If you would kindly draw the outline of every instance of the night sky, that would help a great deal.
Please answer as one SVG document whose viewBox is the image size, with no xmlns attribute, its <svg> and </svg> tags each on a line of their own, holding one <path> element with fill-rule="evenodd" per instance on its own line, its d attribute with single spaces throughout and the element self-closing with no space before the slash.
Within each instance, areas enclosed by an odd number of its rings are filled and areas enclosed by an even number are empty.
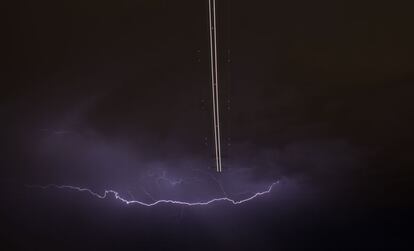
<svg viewBox="0 0 414 251">
<path fill-rule="evenodd" d="M 2 64 L 0 78 L 0 127 L 1 205 L 0 214 L 1 244 L 9 250 L 238 250 L 408 250 L 413 247 L 414 206 L 413 201 L 414 56 L 413 15 L 409 1 L 328 0 L 256 1 L 217 0 L 221 123 L 222 128 L 223 174 L 216 174 L 214 157 L 208 14 L 208 0 L 120 0 L 116 1 L 76 0 L 55 0 L 21 1 L 2 2 L 1 15 Z M 280 181 L 269 194 L 237 206 L 225 202 L 195 207 L 165 204 L 152 207 L 126 205 L 112 197 L 100 200 L 88 194 L 60 189 L 40 189 L 32 186 L 54 184 L 88 188 L 101 194 L 107 189 L 117 190 L 124 198 L 149 202 L 162 199 L 196 202 L 224 196 L 239 200 L 266 189 L 275 181 Z"/>
</svg>

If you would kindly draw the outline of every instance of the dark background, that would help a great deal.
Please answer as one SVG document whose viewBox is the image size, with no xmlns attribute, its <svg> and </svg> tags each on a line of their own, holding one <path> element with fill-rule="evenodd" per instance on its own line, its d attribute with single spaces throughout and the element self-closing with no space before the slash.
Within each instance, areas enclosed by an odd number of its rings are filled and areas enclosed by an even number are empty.
<svg viewBox="0 0 414 251">
<path fill-rule="evenodd" d="M 0 103 L 1 169 L 1 243 L 10 250 L 82 250 L 86 249 L 181 250 L 268 250 L 313 249 L 345 250 L 354 249 L 412 249 L 413 217 L 412 206 L 413 148 L 414 37 L 412 33 L 414 18 L 409 1 L 242 1 L 218 0 L 218 18 L 224 163 L 224 170 L 247 169 L 250 175 L 249 184 L 267 184 L 271 180 L 286 180 L 282 188 L 261 199 L 238 207 L 222 204 L 198 208 L 164 205 L 154 208 L 123 205 L 112 199 L 104 200 L 91 199 L 88 195 L 58 191 L 42 191 L 26 189 L 25 184 L 76 184 L 100 190 L 110 187 L 125 188 L 136 173 L 157 163 L 172 173 L 189 165 L 214 173 L 212 134 L 207 0 L 65 1 L 41 1 L 2 2 L 1 15 L 2 59 Z"/>
</svg>

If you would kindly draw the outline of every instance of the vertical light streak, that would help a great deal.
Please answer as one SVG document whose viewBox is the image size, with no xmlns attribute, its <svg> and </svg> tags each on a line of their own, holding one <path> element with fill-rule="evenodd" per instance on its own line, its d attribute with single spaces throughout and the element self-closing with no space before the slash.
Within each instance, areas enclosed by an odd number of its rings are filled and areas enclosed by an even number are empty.
<svg viewBox="0 0 414 251">
<path fill-rule="evenodd" d="M 214 65 L 215 61 L 213 45 L 213 29 L 214 29 L 212 21 L 212 5 L 211 0 L 209 0 L 209 25 L 210 43 L 210 47 L 211 57 L 210 61 L 211 65 L 211 77 L 212 83 L 211 81 L 212 86 L 213 112 L 213 120 L 214 138 L 214 142 L 216 161 L 216 166 L 218 172 L 219 170 L 218 166 L 219 168 L 218 160 L 217 155 L 218 157 L 217 138 L 216 115 L 216 110 L 215 89 L 215 69 Z"/>
<path fill-rule="evenodd" d="M 217 40 L 216 17 L 216 0 L 209 0 L 209 25 L 210 39 L 211 61 L 211 69 L 212 87 L 213 109 L 214 138 L 215 148 L 216 162 L 216 166 L 217 172 L 222 172 L 221 159 L 221 147 L 220 124 L 219 102 L 218 79 L 218 73 Z"/>
<path fill-rule="evenodd" d="M 219 102 L 218 77 L 218 73 L 217 46 L 217 30 L 216 19 L 217 21 L 216 14 L 216 2 L 217 1 L 213 0 L 213 5 L 214 25 L 214 32 L 215 44 L 214 42 L 215 48 L 215 58 L 216 66 L 215 64 L 216 80 L 216 108 L 217 124 L 217 128 L 218 152 L 219 172 L 223 171 L 222 170 L 221 155 L 221 146 L 220 125 L 220 121 Z"/>
</svg>

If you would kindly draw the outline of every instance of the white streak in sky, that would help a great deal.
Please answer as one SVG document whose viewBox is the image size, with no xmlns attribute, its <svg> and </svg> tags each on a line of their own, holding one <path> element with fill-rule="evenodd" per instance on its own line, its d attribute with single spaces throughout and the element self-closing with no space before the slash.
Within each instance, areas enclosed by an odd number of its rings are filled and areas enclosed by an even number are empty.
<svg viewBox="0 0 414 251">
<path fill-rule="evenodd" d="M 213 115 L 214 133 L 215 141 L 214 139 L 215 146 L 216 164 L 217 172 L 222 172 L 221 153 L 221 147 L 220 124 L 219 102 L 218 79 L 218 74 L 217 41 L 216 14 L 216 0 L 209 0 L 209 24 L 210 40 L 211 62 L 211 70 L 212 88 L 213 110 Z"/>
</svg>

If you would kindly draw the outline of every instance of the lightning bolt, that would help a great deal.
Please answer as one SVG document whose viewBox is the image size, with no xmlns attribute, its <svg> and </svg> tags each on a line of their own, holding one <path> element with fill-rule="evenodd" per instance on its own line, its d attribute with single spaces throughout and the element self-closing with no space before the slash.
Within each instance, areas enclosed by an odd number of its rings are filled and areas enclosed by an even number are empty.
<svg viewBox="0 0 414 251">
<path fill-rule="evenodd" d="M 275 185 L 279 183 L 279 181 L 273 182 L 265 191 L 255 193 L 251 196 L 241 200 L 235 200 L 228 197 L 221 197 L 212 199 L 207 201 L 195 202 L 187 202 L 183 201 L 173 200 L 164 199 L 155 201 L 151 203 L 147 203 L 142 201 L 136 200 L 129 200 L 121 196 L 118 191 L 110 190 L 105 190 L 103 194 L 100 194 L 91 190 L 92 189 L 68 185 L 58 185 L 52 184 L 44 186 L 34 185 L 26 185 L 31 188 L 52 189 L 50 188 L 60 189 L 71 190 L 79 192 L 85 192 L 97 198 L 101 199 L 105 199 L 112 195 L 115 199 L 123 203 L 128 205 L 135 204 L 143 206 L 150 207 L 162 204 L 169 204 L 187 206 L 204 206 L 221 202 L 226 202 L 235 205 L 243 204 L 261 196 L 271 193 L 271 192 Z"/>
</svg>

